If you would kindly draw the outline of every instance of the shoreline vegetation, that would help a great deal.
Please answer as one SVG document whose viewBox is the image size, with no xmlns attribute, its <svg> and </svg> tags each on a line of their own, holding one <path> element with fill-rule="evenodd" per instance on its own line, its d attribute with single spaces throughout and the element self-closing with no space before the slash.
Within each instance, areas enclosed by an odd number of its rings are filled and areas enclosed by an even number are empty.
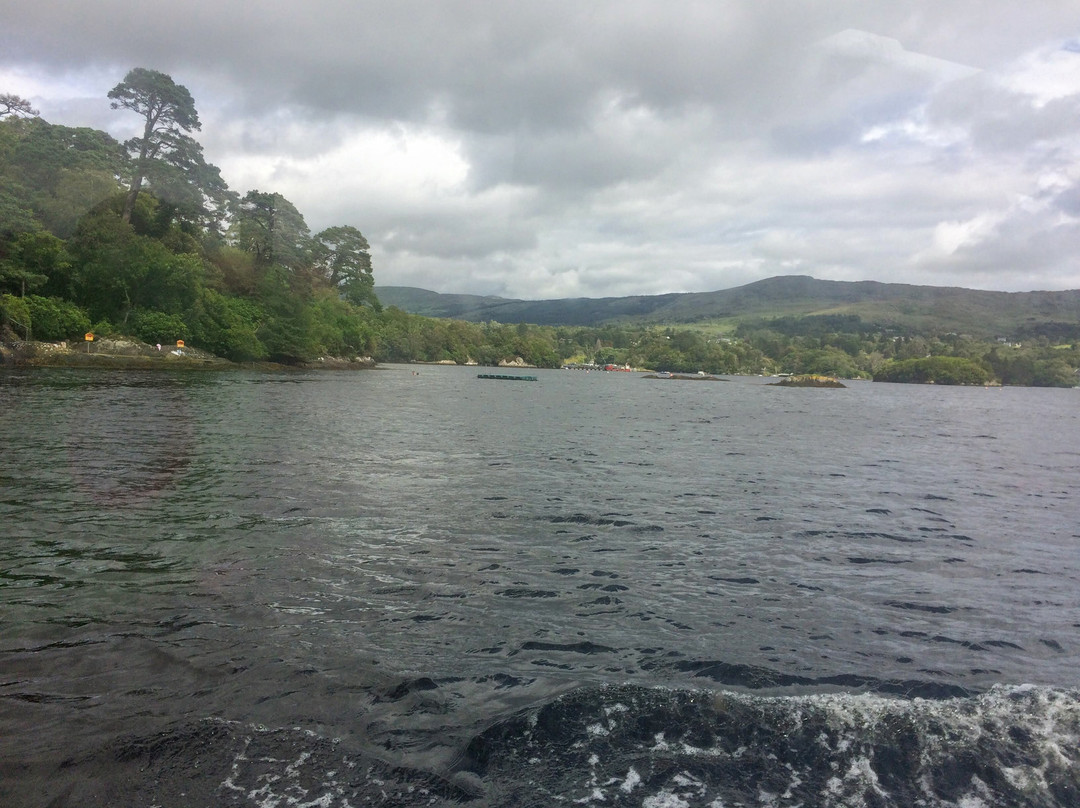
<svg viewBox="0 0 1080 808">
<path fill-rule="evenodd" d="M 0 363 L 8 366 L 248 368 L 362 368 L 385 362 L 550 368 L 570 366 L 651 369 L 660 378 L 790 374 L 911 383 L 1068 387 L 1080 385 L 1080 292 L 1004 294 L 861 282 L 846 284 L 796 276 L 769 279 L 719 293 L 533 302 L 533 321 L 513 319 L 526 303 L 484 297 L 486 316 L 479 320 L 436 313 L 438 300 L 464 300 L 467 296 L 425 293 L 419 309 L 384 304 L 376 294 L 370 246 L 358 228 L 341 224 L 313 233 L 299 210 L 279 192 L 253 189 L 242 194 L 229 188 L 192 134 L 202 129 L 191 93 L 164 73 L 135 67 L 108 95 L 114 109 L 144 121 L 143 134 L 122 144 L 103 131 L 48 123 L 16 96 L 0 120 Z M 86 332 L 97 338 L 89 347 L 81 340 Z"/>
<path fill-rule="evenodd" d="M 248 370 L 277 371 L 336 370 L 348 371 L 378 369 L 379 363 L 371 356 L 334 357 L 328 356 L 286 363 L 269 361 L 234 361 L 192 346 L 152 345 L 131 337 L 119 336 L 92 340 L 29 341 L 14 339 L 10 333 L 0 343 L 0 371 L 8 369 L 56 368 L 118 370 Z M 933 385 L 998 387 L 1003 386 L 983 368 L 972 363 L 952 361 L 954 357 L 929 357 L 924 359 L 893 363 L 886 373 L 875 374 L 871 381 Z M 819 374 L 773 374 L 780 377 L 768 386 L 831 389 L 844 389 L 848 386 L 835 376 Z M 471 359 L 460 361 L 451 360 L 395 359 L 390 364 L 441 366 L 484 367 L 507 369 L 539 368 L 516 357 L 511 360 L 500 360 L 490 365 L 482 365 Z M 724 382 L 729 379 L 706 373 L 674 373 L 637 367 L 632 370 L 645 380 L 701 381 Z M 734 372 L 726 375 L 761 375 Z"/>
<path fill-rule="evenodd" d="M 376 368 L 376 362 L 370 357 L 321 357 L 312 361 L 289 364 L 270 362 L 236 362 L 193 347 L 162 346 L 152 345 L 131 338 L 106 338 L 98 340 L 78 342 L 73 340 L 52 342 L 8 341 L 0 343 L 0 368 L 80 368 L 134 370 L 144 369 L 167 370 L 228 370 L 232 369 L 295 370 L 325 369 L 330 370 L 359 370 Z"/>
</svg>

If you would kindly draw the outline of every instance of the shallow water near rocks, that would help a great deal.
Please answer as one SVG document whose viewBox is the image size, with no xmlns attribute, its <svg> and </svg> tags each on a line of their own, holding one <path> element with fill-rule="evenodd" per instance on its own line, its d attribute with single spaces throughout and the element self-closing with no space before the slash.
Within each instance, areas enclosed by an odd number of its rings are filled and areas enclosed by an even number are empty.
<svg viewBox="0 0 1080 808">
<path fill-rule="evenodd" d="M 539 370 L 537 383 L 477 380 L 475 369 L 393 367 L 357 373 L 6 371 L 0 378 L 0 798 L 4 805 L 552 805 L 916 805 L 1079 805 L 1080 689 L 1080 391 L 923 387 L 852 382 L 846 390 L 782 389 L 748 377 L 694 384 L 622 374 Z"/>
</svg>

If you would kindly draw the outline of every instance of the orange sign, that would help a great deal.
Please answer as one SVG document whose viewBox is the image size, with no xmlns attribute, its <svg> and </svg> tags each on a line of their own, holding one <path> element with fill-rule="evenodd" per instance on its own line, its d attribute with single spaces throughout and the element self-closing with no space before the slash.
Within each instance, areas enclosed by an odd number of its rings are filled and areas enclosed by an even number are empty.
<svg viewBox="0 0 1080 808">
<path fill-rule="evenodd" d="M 177 340 L 176 344 L 178 348 L 181 348 L 185 346 L 184 340 Z"/>
<path fill-rule="evenodd" d="M 89 332 L 85 334 L 85 341 L 89 342 L 94 340 L 94 334 Z"/>
</svg>

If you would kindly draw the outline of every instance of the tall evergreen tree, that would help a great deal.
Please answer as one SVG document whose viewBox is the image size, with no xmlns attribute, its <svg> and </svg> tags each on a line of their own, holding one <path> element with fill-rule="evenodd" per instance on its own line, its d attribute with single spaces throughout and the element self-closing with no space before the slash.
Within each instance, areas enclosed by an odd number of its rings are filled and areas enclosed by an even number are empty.
<svg viewBox="0 0 1080 808">
<path fill-rule="evenodd" d="M 38 110 L 33 108 L 28 100 L 24 99 L 17 95 L 9 93 L 0 93 L 0 119 L 9 115 L 18 116 L 34 117 L 39 114 Z"/>
<path fill-rule="evenodd" d="M 195 164 L 202 164 L 201 146 L 186 133 L 202 128 L 191 94 L 187 88 L 177 84 L 167 74 L 143 68 L 134 68 L 108 94 L 114 109 L 125 108 L 143 117 L 143 136 L 130 139 L 125 144 L 134 160 L 132 177 L 122 215 L 125 222 L 130 222 L 135 203 L 144 181 L 153 172 L 155 160 L 183 168 Z"/>
<path fill-rule="evenodd" d="M 378 302 L 375 296 L 370 247 L 366 239 L 357 228 L 345 225 L 328 228 L 315 235 L 317 265 L 325 280 L 346 299 L 355 304 L 368 303 L 378 308 Z"/>
<path fill-rule="evenodd" d="M 257 266 L 264 268 L 275 264 L 294 271 L 311 263 L 313 246 L 309 229 L 302 215 L 291 202 L 279 193 L 251 190 L 240 201 L 233 229 L 234 238 L 240 247 L 254 254 Z"/>
</svg>

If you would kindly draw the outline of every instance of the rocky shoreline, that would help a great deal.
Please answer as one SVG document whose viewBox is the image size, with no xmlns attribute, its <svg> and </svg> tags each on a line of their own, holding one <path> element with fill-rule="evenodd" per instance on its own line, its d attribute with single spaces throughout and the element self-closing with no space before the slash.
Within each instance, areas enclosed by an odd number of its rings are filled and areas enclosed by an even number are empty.
<svg viewBox="0 0 1080 808">
<path fill-rule="evenodd" d="M 821 388 L 846 388 L 846 386 L 835 377 L 812 374 L 805 374 L 786 377 L 777 382 L 771 383 L 771 386 L 798 387 Z"/>
<path fill-rule="evenodd" d="M 376 362 L 369 357 L 321 357 L 314 361 L 289 365 L 267 362 L 237 363 L 193 347 L 156 346 L 126 338 L 102 338 L 89 342 L 44 342 L 12 341 L 0 342 L 0 367 L 28 368 L 43 367 L 120 369 L 202 369 L 207 370 L 252 369 L 280 370 L 301 369 L 353 370 L 375 368 Z"/>
</svg>

